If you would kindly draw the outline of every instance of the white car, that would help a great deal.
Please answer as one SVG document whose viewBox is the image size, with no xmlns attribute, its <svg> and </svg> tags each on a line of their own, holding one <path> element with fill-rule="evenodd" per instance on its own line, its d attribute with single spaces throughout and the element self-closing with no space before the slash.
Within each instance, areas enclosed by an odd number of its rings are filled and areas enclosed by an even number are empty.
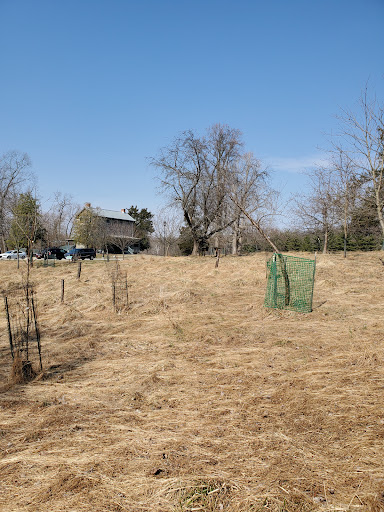
<svg viewBox="0 0 384 512">
<path fill-rule="evenodd" d="M 16 250 L 9 250 L 11 251 L 7 251 L 4 253 L 0 254 L 0 258 L 3 259 L 17 259 L 18 255 L 18 251 Z M 22 251 L 19 251 L 19 258 L 21 259 L 25 259 L 27 255 L 26 252 Z"/>
</svg>

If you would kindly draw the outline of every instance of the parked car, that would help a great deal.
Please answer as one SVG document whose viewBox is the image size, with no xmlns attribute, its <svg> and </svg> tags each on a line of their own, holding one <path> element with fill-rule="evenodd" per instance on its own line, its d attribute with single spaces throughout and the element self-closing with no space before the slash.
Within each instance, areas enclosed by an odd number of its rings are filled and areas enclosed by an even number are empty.
<svg viewBox="0 0 384 512">
<path fill-rule="evenodd" d="M 9 250 L 4 253 L 0 254 L 0 258 L 3 259 L 17 259 L 18 257 L 18 252 L 19 254 L 19 258 L 22 259 L 26 258 L 27 255 L 26 252 L 22 251 L 13 250 Z"/>
<path fill-rule="evenodd" d="M 64 258 L 66 254 L 67 253 L 63 250 L 57 247 L 51 247 L 49 248 L 43 249 L 39 255 L 36 255 L 37 258 L 52 259 L 56 259 L 60 260 Z"/>
<path fill-rule="evenodd" d="M 84 259 L 88 258 L 92 261 L 96 257 L 96 253 L 95 249 L 87 248 L 75 248 L 66 253 L 65 258 L 71 260 L 76 260 L 80 259 L 84 260 Z"/>
</svg>

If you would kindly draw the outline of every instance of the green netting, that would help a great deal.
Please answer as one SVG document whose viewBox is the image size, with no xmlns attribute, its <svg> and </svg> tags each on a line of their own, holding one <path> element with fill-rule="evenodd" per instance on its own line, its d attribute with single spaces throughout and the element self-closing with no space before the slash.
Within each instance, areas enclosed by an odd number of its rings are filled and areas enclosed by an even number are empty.
<svg viewBox="0 0 384 512">
<path fill-rule="evenodd" d="M 275 253 L 267 263 L 268 277 L 266 293 L 264 305 L 271 308 L 292 310 L 300 312 L 311 312 L 315 272 L 315 261 L 297 257 L 283 255 Z"/>
</svg>

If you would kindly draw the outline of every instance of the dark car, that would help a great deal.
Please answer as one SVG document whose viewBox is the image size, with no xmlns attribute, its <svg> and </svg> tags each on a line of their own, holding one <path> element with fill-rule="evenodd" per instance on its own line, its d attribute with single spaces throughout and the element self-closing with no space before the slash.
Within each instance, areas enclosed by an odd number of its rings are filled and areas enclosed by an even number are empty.
<svg viewBox="0 0 384 512">
<path fill-rule="evenodd" d="M 47 259 L 55 259 L 60 260 L 64 258 L 66 254 L 64 250 L 63 250 L 58 247 L 48 247 L 50 248 L 46 248 L 41 251 L 40 256 L 40 258 Z M 39 256 L 36 255 L 37 259 Z"/>
<path fill-rule="evenodd" d="M 92 261 L 96 257 L 96 253 L 95 249 L 87 248 L 75 248 L 66 253 L 65 256 L 66 259 L 75 260 L 81 259 L 83 260 L 87 258 L 91 259 Z"/>
</svg>

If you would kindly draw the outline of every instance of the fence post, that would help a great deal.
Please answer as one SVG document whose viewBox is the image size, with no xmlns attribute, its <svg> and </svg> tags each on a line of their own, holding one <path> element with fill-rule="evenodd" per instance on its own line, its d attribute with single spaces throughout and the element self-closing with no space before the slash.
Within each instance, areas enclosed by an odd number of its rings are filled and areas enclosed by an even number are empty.
<svg viewBox="0 0 384 512">
<path fill-rule="evenodd" d="M 81 261 L 79 261 L 78 264 L 78 268 L 77 279 L 80 279 L 81 271 Z"/>
<path fill-rule="evenodd" d="M 65 302 L 64 301 L 64 297 L 65 285 L 65 281 L 66 280 L 62 279 L 61 284 L 61 303 Z"/>
<path fill-rule="evenodd" d="M 217 249 L 216 259 L 215 268 L 218 268 L 219 264 L 220 256 L 220 248 Z"/>
<path fill-rule="evenodd" d="M 112 284 L 112 299 L 114 311 L 116 312 L 116 288 L 115 281 L 113 281 Z"/>
</svg>

